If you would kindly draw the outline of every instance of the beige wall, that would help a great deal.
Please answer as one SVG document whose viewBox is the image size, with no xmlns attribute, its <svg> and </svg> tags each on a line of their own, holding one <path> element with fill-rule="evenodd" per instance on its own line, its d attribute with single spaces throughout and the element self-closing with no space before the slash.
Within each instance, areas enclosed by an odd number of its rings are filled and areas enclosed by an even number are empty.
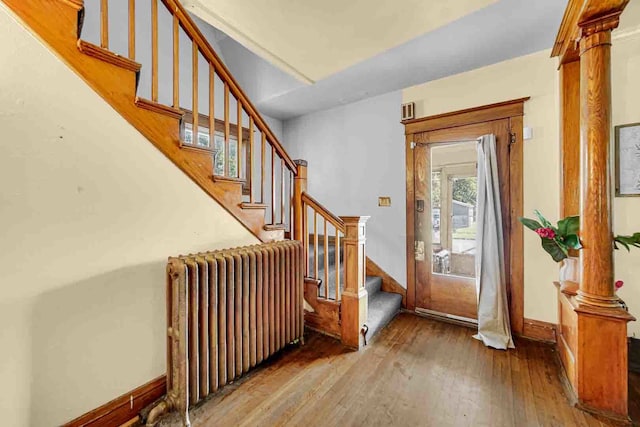
<svg viewBox="0 0 640 427">
<path fill-rule="evenodd" d="M 549 51 L 543 51 L 403 90 L 403 102 L 416 101 L 416 116 L 421 117 L 528 96 L 530 100 L 525 103 L 524 126 L 533 128 L 533 139 L 524 142 L 524 216 L 530 216 L 535 208 L 552 218 L 557 218 L 559 213 L 559 100 L 559 85 L 556 59 L 549 59 Z M 615 36 L 612 53 L 613 109 L 613 125 L 640 122 L 640 100 L 636 94 L 640 94 L 640 26 L 640 4 L 629 5 Z M 550 283 L 558 277 L 557 266 L 541 248 L 539 238 L 533 233 L 525 232 L 525 317 L 554 323 L 557 318 L 555 289 Z M 616 253 L 616 278 L 625 281 L 626 285 L 620 292 L 636 317 L 640 317 L 640 267 L 637 261 L 640 249 L 629 254 L 624 250 Z M 640 198 L 616 198 L 614 228 L 618 234 L 629 234 L 640 229 Z M 640 322 L 629 323 L 629 336 L 640 336 Z"/>
<path fill-rule="evenodd" d="M 631 2 L 622 16 L 620 27 L 614 34 L 612 53 L 612 93 L 613 99 L 612 122 L 614 126 L 623 124 L 640 123 L 640 2 Z M 640 319 L 640 253 L 640 249 L 636 249 L 629 253 L 625 249 L 615 252 L 615 262 L 616 278 L 625 282 L 625 286 L 619 291 L 619 295 L 623 298 L 636 318 Z M 618 234 L 629 234 L 640 231 L 640 198 L 636 197 L 614 199 L 614 231 Z M 630 336 L 640 337 L 640 322 L 636 321 L 629 324 L 628 330 Z"/>
<path fill-rule="evenodd" d="M 165 373 L 164 295 L 165 263 L 168 255 L 256 243 L 256 239 L 173 165 L 70 70 L 18 24 L 0 2 L 0 201 L 0 359 L 0 410 L 3 426 L 47 426 L 60 424 Z"/>
<path fill-rule="evenodd" d="M 543 51 L 457 75 L 409 88 L 403 91 L 403 102 L 416 102 L 416 116 L 421 117 L 524 97 L 532 97 L 525 104 L 524 126 L 533 128 L 534 138 L 524 142 L 524 212 L 531 215 L 535 208 L 554 218 L 559 211 L 558 172 L 559 155 L 558 150 L 558 75 L 555 61 L 549 59 L 549 51 Z M 557 266 L 540 247 L 539 238 L 532 233 L 525 233 L 525 317 L 552 322 L 556 319 L 556 305 L 555 288 L 552 283 L 557 277 Z"/>
</svg>

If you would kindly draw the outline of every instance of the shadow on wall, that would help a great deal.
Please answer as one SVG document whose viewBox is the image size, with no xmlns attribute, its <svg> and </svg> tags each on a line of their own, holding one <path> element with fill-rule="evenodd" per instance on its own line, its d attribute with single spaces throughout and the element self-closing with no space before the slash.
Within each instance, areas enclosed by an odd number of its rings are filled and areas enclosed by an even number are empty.
<svg viewBox="0 0 640 427">
<path fill-rule="evenodd" d="M 40 295 L 34 305 L 32 329 L 32 363 L 31 426 L 50 425 L 66 422 L 164 373 L 165 369 L 165 261 L 128 267 L 107 273 Z"/>
</svg>

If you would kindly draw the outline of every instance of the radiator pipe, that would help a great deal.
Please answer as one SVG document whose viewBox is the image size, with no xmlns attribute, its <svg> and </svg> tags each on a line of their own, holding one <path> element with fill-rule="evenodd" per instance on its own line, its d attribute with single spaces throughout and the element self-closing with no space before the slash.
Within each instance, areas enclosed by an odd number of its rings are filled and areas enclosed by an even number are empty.
<svg viewBox="0 0 640 427">
<path fill-rule="evenodd" d="M 146 427 L 154 427 L 158 422 L 160 418 L 176 408 L 175 401 L 170 394 L 168 395 L 152 408 L 147 417 L 146 422 Z M 184 421 L 185 427 L 190 427 L 191 425 L 188 416 Z"/>
</svg>

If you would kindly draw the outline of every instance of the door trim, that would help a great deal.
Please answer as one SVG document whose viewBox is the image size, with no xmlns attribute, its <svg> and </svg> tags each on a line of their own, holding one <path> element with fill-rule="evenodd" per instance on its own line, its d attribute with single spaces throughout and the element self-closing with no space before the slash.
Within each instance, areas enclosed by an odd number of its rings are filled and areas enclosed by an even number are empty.
<svg viewBox="0 0 640 427">
<path fill-rule="evenodd" d="M 412 145 L 415 139 L 415 134 L 428 131 L 452 128 L 502 119 L 509 119 L 510 132 L 514 135 L 509 154 L 510 206 L 510 220 L 508 237 L 510 244 L 510 261 L 508 291 L 511 327 L 514 334 L 522 334 L 524 326 L 524 249 L 523 230 L 516 218 L 523 215 L 523 128 L 524 103 L 531 98 L 526 97 L 489 105 L 416 119 L 402 122 L 405 126 L 406 182 L 406 220 L 407 296 L 407 309 L 412 311 L 416 310 L 416 282 L 414 250 L 415 234 L 415 209 L 414 205 L 415 189 L 414 151 Z"/>
</svg>

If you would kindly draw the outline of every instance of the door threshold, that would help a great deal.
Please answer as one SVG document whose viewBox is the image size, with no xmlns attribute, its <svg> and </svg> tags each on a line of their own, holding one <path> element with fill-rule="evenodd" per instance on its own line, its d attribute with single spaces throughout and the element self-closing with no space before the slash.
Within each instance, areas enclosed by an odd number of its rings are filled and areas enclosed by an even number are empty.
<svg viewBox="0 0 640 427">
<path fill-rule="evenodd" d="M 440 312 L 432 310 L 421 308 L 415 307 L 415 313 L 417 315 L 435 320 L 454 324 L 471 328 L 477 328 L 477 320 L 475 319 Z"/>
</svg>

